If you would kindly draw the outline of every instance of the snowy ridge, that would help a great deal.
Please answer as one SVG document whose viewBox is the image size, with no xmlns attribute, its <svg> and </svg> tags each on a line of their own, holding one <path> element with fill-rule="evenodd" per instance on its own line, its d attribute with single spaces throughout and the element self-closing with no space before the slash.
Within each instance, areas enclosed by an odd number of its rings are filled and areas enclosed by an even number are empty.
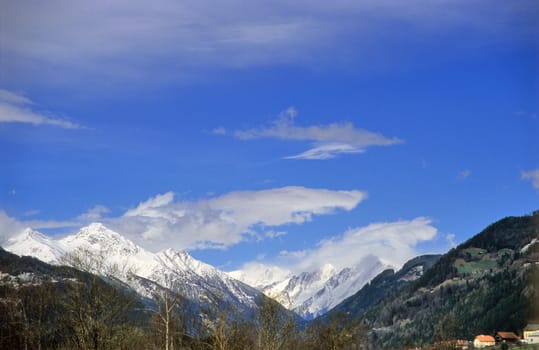
<svg viewBox="0 0 539 350">
<path fill-rule="evenodd" d="M 106 266 L 119 266 L 121 274 L 119 278 L 143 296 L 151 299 L 156 292 L 166 289 L 179 293 L 195 302 L 213 305 L 224 303 L 245 311 L 257 307 L 256 302 L 261 292 L 281 303 L 286 308 L 294 311 L 306 319 L 314 318 L 326 312 L 356 292 L 379 273 L 389 266 L 373 255 L 367 256 L 354 266 L 338 268 L 328 263 L 315 270 L 294 274 L 289 271 L 273 266 L 255 265 L 256 274 L 237 271 L 226 273 L 193 258 L 187 252 L 169 249 L 156 253 L 149 252 L 118 233 L 99 223 L 94 223 L 80 229 L 78 233 L 59 239 L 53 239 L 29 228 L 7 241 L 5 249 L 18 255 L 30 255 L 48 263 L 60 264 L 63 256 L 67 253 L 82 249 L 100 258 Z"/>
<path fill-rule="evenodd" d="M 58 258 L 64 255 L 66 251 L 66 249 L 63 243 L 59 241 L 54 241 L 41 233 L 28 228 L 26 228 L 23 232 L 16 236 L 11 238 L 7 241 L 5 249 L 19 255 L 27 255 L 35 257 L 47 263 L 54 263 L 58 261 Z"/>
<path fill-rule="evenodd" d="M 122 273 L 118 277 L 144 297 L 151 298 L 156 292 L 165 288 L 172 290 L 197 303 L 215 304 L 223 302 L 242 310 L 246 310 L 256 307 L 255 302 L 260 294 L 259 291 L 231 277 L 225 273 L 211 266 L 193 258 L 186 252 L 169 249 L 155 254 L 147 251 L 121 235 L 100 223 L 94 223 L 80 229 L 76 234 L 57 240 L 27 228 L 20 234 L 9 239 L 4 249 L 18 255 L 29 255 L 51 264 L 62 264 L 62 258 L 65 254 L 81 249 L 88 252 L 102 260 L 105 266 L 117 265 Z"/>
<path fill-rule="evenodd" d="M 390 267 L 375 256 L 369 255 L 360 260 L 356 265 L 339 269 L 327 263 L 315 270 L 296 274 L 289 273 L 283 277 L 283 270 L 270 266 L 258 265 L 260 272 L 256 274 L 261 279 L 255 280 L 250 276 L 254 274 L 248 274 L 242 271 L 235 271 L 228 273 L 232 276 L 257 287 L 266 295 L 276 300 L 287 308 L 294 311 L 306 319 L 312 319 L 328 311 L 345 299 L 355 293 L 382 271 Z M 270 280 L 272 276 L 281 278 L 277 280 Z"/>
<path fill-rule="evenodd" d="M 346 298 L 354 294 L 379 273 L 389 266 L 383 264 L 375 256 L 367 256 L 354 266 L 341 269 L 338 273 L 330 277 L 318 291 L 313 295 L 294 308 L 294 310 L 308 319 L 316 317 L 328 311 L 337 305 Z"/>
</svg>

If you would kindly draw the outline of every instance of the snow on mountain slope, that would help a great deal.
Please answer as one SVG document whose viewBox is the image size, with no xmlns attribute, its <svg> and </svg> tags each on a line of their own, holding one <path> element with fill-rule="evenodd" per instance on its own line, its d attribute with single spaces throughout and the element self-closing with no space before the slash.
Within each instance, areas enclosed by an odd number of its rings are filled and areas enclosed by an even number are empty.
<svg viewBox="0 0 539 350">
<path fill-rule="evenodd" d="M 22 233 L 9 239 L 6 243 L 5 249 L 17 255 L 27 255 L 35 257 L 47 263 L 53 263 L 57 262 L 59 257 L 64 255 L 66 250 L 64 246 L 61 242 L 53 240 L 39 232 L 33 230 L 27 227 Z"/>
<path fill-rule="evenodd" d="M 101 258 L 105 266 L 117 265 L 123 273 L 120 278 L 145 297 L 149 298 L 162 287 L 179 293 L 194 301 L 211 304 L 220 303 L 237 306 L 241 309 L 256 307 L 256 301 L 260 291 L 307 319 L 313 318 L 324 313 L 355 292 L 388 266 L 373 256 L 367 256 L 354 266 L 339 269 L 330 264 L 326 264 L 315 270 L 294 274 L 289 271 L 272 266 L 256 265 L 250 273 L 239 271 L 226 273 L 193 258 L 187 252 L 169 249 L 155 254 L 145 250 L 116 232 L 99 223 L 94 223 L 80 229 L 76 234 L 59 239 L 53 239 L 36 231 L 27 229 L 7 242 L 5 249 L 19 255 L 29 255 L 49 263 L 60 264 L 65 254 L 80 249 L 84 249 Z"/>
<path fill-rule="evenodd" d="M 192 258 L 187 252 L 170 249 L 155 254 L 145 250 L 116 232 L 99 223 L 94 223 L 80 229 L 78 233 L 56 240 L 35 231 L 27 229 L 20 234 L 10 239 L 4 248 L 9 251 L 18 255 L 30 255 L 48 263 L 57 264 L 62 263 L 64 254 L 81 249 L 89 252 L 101 260 L 104 266 L 119 266 L 120 278 L 145 297 L 151 298 L 152 294 L 163 287 L 182 294 L 189 299 L 198 303 L 212 304 L 225 302 L 242 310 L 250 309 L 256 306 L 255 302 L 259 295 L 259 291 L 231 277 L 225 273 L 209 265 Z"/>
<path fill-rule="evenodd" d="M 148 276 L 143 276 L 160 284 L 170 289 L 181 293 L 189 298 L 196 300 L 202 296 L 206 298 L 209 297 L 218 298 L 227 303 L 234 305 L 238 304 L 245 305 L 249 307 L 255 307 L 257 298 L 259 294 L 257 290 L 229 276 L 225 273 L 211 266 L 193 258 L 186 251 L 176 251 L 172 249 L 168 249 L 155 255 L 159 263 L 155 265 Z"/>
<path fill-rule="evenodd" d="M 380 261 L 377 257 L 371 255 L 364 258 L 355 266 L 343 268 L 337 273 L 332 276 L 326 281 L 321 289 L 298 305 L 294 309 L 297 313 L 308 319 L 314 318 L 328 311 L 337 305 L 342 301 L 355 293 L 360 289 L 368 282 L 382 271 L 388 267 Z"/>
<path fill-rule="evenodd" d="M 284 270 L 269 266 L 265 266 L 261 264 L 257 266 L 260 272 L 256 274 L 239 271 L 229 272 L 232 276 L 257 287 L 268 296 L 276 300 L 287 308 L 294 311 L 306 319 L 312 319 L 326 312 L 357 291 L 378 274 L 389 266 L 370 254 L 359 261 L 356 265 L 339 269 L 330 264 L 325 264 L 316 270 L 294 274 L 289 273 L 285 276 L 280 275 Z M 270 280 L 271 276 L 282 277 L 277 280 Z M 259 276 L 258 280 L 251 276 Z"/>
<path fill-rule="evenodd" d="M 230 276 L 260 290 L 268 287 L 283 281 L 287 281 L 292 274 L 290 271 L 274 266 L 270 266 L 254 262 L 250 262 L 248 266 L 244 266 L 242 270 L 238 270 L 227 272 Z"/>
</svg>

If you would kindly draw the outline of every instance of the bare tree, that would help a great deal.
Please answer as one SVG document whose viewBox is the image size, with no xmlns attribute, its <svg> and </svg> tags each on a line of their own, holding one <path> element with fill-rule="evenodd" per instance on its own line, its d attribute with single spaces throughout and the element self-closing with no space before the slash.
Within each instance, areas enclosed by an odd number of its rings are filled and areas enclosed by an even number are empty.
<svg viewBox="0 0 539 350">
<path fill-rule="evenodd" d="M 347 314 L 337 313 L 326 319 L 314 321 L 307 330 L 307 348 L 315 350 L 331 350 L 354 349 L 360 349 L 362 344 L 365 340 L 365 332 L 363 327 L 358 322 L 351 321 Z"/>
<path fill-rule="evenodd" d="M 64 306 L 65 310 L 64 319 L 66 327 L 70 329 L 71 339 L 71 346 L 81 349 L 108 349 L 117 348 L 122 329 L 128 325 L 128 312 L 135 301 L 134 293 L 128 291 L 127 287 L 117 278 L 127 271 L 113 264 L 107 264 L 103 253 L 93 253 L 83 249 L 79 249 L 66 255 L 60 260 L 65 264 L 73 267 L 80 271 L 72 282 L 68 284 L 68 290 L 64 299 Z"/>
<path fill-rule="evenodd" d="M 157 311 L 155 315 L 157 319 L 158 326 L 164 338 L 165 346 L 165 350 L 174 350 L 174 339 L 173 334 L 177 324 L 182 322 L 178 318 L 178 312 L 175 312 L 181 301 L 181 296 L 178 294 L 171 295 L 168 289 L 164 288 L 162 291 L 154 293 L 154 298 L 157 304 Z"/>
<path fill-rule="evenodd" d="M 292 348 L 296 326 L 294 319 L 289 315 L 287 315 L 283 312 L 278 303 L 268 298 L 263 298 L 262 304 L 259 308 L 258 320 L 257 345 L 258 349 L 263 350 L 279 350 Z"/>
<path fill-rule="evenodd" d="M 219 312 L 216 319 L 212 322 L 208 321 L 207 323 L 207 327 L 210 333 L 210 345 L 212 349 L 217 350 L 227 350 L 231 349 L 231 340 L 232 333 L 231 324 L 229 321 L 229 313 L 226 309 Z"/>
</svg>

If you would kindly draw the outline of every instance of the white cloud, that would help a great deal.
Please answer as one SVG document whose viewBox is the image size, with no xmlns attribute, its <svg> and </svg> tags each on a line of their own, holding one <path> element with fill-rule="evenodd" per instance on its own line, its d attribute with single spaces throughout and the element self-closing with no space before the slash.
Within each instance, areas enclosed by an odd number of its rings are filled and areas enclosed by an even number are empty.
<svg viewBox="0 0 539 350">
<path fill-rule="evenodd" d="M 23 226 L 38 230 L 45 229 L 75 229 L 93 222 L 100 221 L 105 221 L 109 220 L 102 215 L 110 213 L 110 211 L 107 207 L 100 205 L 96 205 L 96 206 L 79 215 L 74 218 L 65 220 L 46 220 L 38 219 L 18 221 L 19 224 Z M 41 210 L 31 210 L 22 214 L 27 217 L 31 217 L 41 213 Z"/>
<path fill-rule="evenodd" d="M 151 198 L 146 201 L 142 202 L 135 208 L 127 211 L 124 215 L 126 217 L 134 217 L 139 216 L 152 217 L 157 218 L 162 217 L 163 213 L 162 208 L 172 203 L 174 198 L 174 192 L 166 192 L 168 193 L 160 194 Z"/>
<path fill-rule="evenodd" d="M 530 29 L 532 3 L 528 1 L 490 6 L 488 2 L 463 0 L 426 2 L 417 0 L 402 2 L 386 0 L 372 1 L 270 1 L 255 2 L 236 0 L 218 3 L 206 0 L 186 1 L 159 0 L 150 3 L 145 1 L 94 1 L 85 4 L 83 12 L 75 2 L 64 0 L 49 0 L 46 7 L 38 7 L 30 1 L 3 1 L 1 11 L 3 64 L 7 64 L 6 74 L 43 74 L 50 72 L 58 78 L 65 69 L 110 78 L 118 75 L 145 82 L 144 77 L 158 75 L 159 67 L 155 60 L 166 62 L 167 76 L 182 77 L 198 67 L 243 67 L 278 63 L 320 66 L 321 62 L 328 61 L 334 66 L 346 61 L 341 58 L 346 56 L 354 66 L 364 62 L 378 64 L 377 50 L 381 51 L 385 60 L 402 58 L 393 51 L 409 45 L 391 45 L 429 36 L 438 38 L 440 34 L 449 31 L 484 32 L 492 40 L 492 28 L 496 28 L 496 34 Z M 407 30 L 394 31 L 395 23 Z M 75 73 L 72 78 L 79 78 Z"/>
<path fill-rule="evenodd" d="M 294 123 L 298 112 L 294 107 L 289 107 L 268 127 L 257 128 L 244 130 L 238 130 L 233 133 L 235 137 L 242 140 L 250 140 L 264 138 L 271 138 L 284 140 L 301 141 L 307 141 L 313 144 L 312 148 L 300 154 L 286 157 L 286 159 L 315 159 L 320 160 L 333 158 L 340 154 L 348 154 L 361 153 L 365 152 L 366 148 L 373 146 L 387 146 L 402 143 L 403 141 L 396 137 L 388 138 L 378 133 L 375 133 L 367 130 L 355 128 L 352 123 L 333 123 L 328 125 L 298 126 Z"/>
<path fill-rule="evenodd" d="M 256 288 L 260 288 L 265 287 L 277 281 L 281 281 L 290 276 L 291 272 L 290 270 L 272 265 L 269 265 L 255 261 L 246 263 L 242 266 L 241 270 L 238 270 L 229 272 L 230 275 L 235 278 L 245 282 Z"/>
<path fill-rule="evenodd" d="M 539 190 L 539 169 L 534 169 L 536 170 L 525 171 L 521 173 L 521 177 L 523 180 L 527 180 L 531 182 L 533 186 L 533 187 Z"/>
<path fill-rule="evenodd" d="M 347 230 L 343 235 L 320 241 L 315 249 L 296 252 L 289 252 L 283 255 L 284 259 L 291 256 L 293 265 L 304 271 L 319 267 L 322 263 L 330 263 L 337 268 L 353 265 L 366 256 L 374 254 L 385 262 L 393 266 L 400 266 L 405 262 L 418 254 L 415 248 L 419 242 L 431 240 L 437 235 L 437 229 L 431 225 L 431 219 L 419 217 L 412 220 L 406 220 L 391 222 L 374 223 L 367 226 Z"/>
<path fill-rule="evenodd" d="M 285 110 L 269 127 L 235 131 L 235 136 L 240 139 L 246 140 L 264 138 L 273 138 L 285 140 L 306 141 L 311 141 L 325 143 L 336 143 L 340 142 L 360 147 L 365 147 L 373 145 L 391 145 L 402 141 L 397 138 L 387 138 L 379 134 L 365 130 L 356 128 L 350 123 L 334 123 L 327 125 L 319 125 L 304 127 L 294 125 L 297 116 L 297 112 L 295 108 L 291 107 Z"/>
<path fill-rule="evenodd" d="M 122 217 L 107 220 L 108 223 L 141 245 L 154 250 L 172 246 L 178 248 L 225 248 L 252 237 L 261 239 L 264 235 L 275 238 L 284 233 L 273 229 L 283 225 L 304 223 L 312 220 L 312 216 L 331 214 L 338 210 L 353 210 L 367 195 L 360 191 L 336 191 L 324 189 L 311 189 L 303 187 L 284 187 L 258 191 L 238 191 L 207 199 L 195 201 L 174 201 L 174 194 L 170 192 L 153 197 L 126 212 Z"/>
<path fill-rule="evenodd" d="M 0 89 L 0 101 L 11 104 L 16 105 L 29 105 L 33 104 L 31 100 L 26 97 L 22 95 L 11 92 L 6 90 Z"/>
<path fill-rule="evenodd" d="M 7 239 L 16 234 L 17 234 L 25 228 L 24 225 L 15 219 L 7 215 L 4 211 L 0 210 L 0 245 L 2 245 Z"/>
<path fill-rule="evenodd" d="M 335 157 L 340 154 L 346 154 L 365 153 L 364 149 L 362 149 L 346 144 L 337 144 L 334 143 L 330 144 L 325 144 L 308 150 L 297 155 L 285 157 L 285 159 L 296 159 L 317 160 L 321 160 L 330 159 Z"/>
<path fill-rule="evenodd" d="M 0 90 L 0 123 L 22 123 L 31 124 L 35 126 L 44 125 L 48 125 L 68 129 L 74 129 L 81 128 L 81 126 L 70 121 L 52 116 L 48 116 L 43 113 L 34 111 L 29 107 L 34 104 L 27 98 L 21 95 L 16 94 L 6 90 Z"/>
<path fill-rule="evenodd" d="M 78 216 L 78 219 L 82 221 L 90 221 L 88 222 L 97 221 L 103 219 L 103 214 L 107 214 L 110 213 L 110 209 L 105 206 L 101 205 L 96 205 L 96 206 L 90 209 L 86 212 Z"/>
<path fill-rule="evenodd" d="M 29 227 L 36 230 L 45 229 L 54 229 L 75 228 L 80 227 L 88 222 L 79 221 L 79 219 L 74 219 L 72 220 L 29 220 L 20 222 L 26 227 Z"/>
<path fill-rule="evenodd" d="M 344 234 L 320 241 L 314 248 L 296 251 L 282 251 L 275 261 L 270 264 L 265 264 L 261 262 L 248 262 L 239 270 L 233 273 L 242 277 L 256 281 L 261 273 L 274 274 L 278 277 L 290 273 L 297 273 L 317 270 L 325 264 L 331 264 L 337 269 L 352 266 L 359 263 L 368 256 L 373 255 L 377 257 L 387 264 L 397 267 L 401 266 L 410 259 L 420 254 L 418 244 L 432 240 L 437 236 L 438 230 L 431 225 L 431 220 L 424 217 L 419 217 L 412 220 L 403 220 L 392 222 L 373 223 L 364 227 L 360 227 L 347 230 Z"/>
<path fill-rule="evenodd" d="M 30 228 L 38 230 L 43 229 L 52 229 L 77 228 L 89 222 L 83 222 L 77 219 L 75 220 L 58 221 L 54 220 L 26 220 L 22 221 L 12 217 L 8 216 L 6 212 L 0 210 L 0 246 L 8 239 L 15 235 L 19 234 L 24 228 Z M 32 211 L 24 213 L 25 216 L 31 216 L 36 214 L 40 211 L 32 210 Z"/>
</svg>

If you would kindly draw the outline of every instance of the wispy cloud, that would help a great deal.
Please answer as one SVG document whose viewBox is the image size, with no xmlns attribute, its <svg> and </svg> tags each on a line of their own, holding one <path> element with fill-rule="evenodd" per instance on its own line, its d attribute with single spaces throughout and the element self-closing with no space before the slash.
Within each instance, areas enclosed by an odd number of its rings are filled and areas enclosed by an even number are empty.
<svg viewBox="0 0 539 350">
<path fill-rule="evenodd" d="M 103 215 L 111 212 L 107 207 L 100 205 L 96 205 L 96 206 L 73 218 L 64 220 L 55 220 L 33 219 L 30 218 L 42 213 L 42 210 L 30 210 L 23 213 L 23 216 L 27 218 L 23 220 L 19 220 L 9 216 L 3 211 L 0 210 L 0 230 L 4 227 L 6 228 L 0 234 L 3 234 L 7 237 L 15 235 L 21 230 L 28 227 L 36 230 L 51 229 L 76 229 L 93 222 L 98 221 L 107 221 L 113 218 L 106 217 Z"/>
<path fill-rule="evenodd" d="M 426 2 L 417 0 L 402 2 L 390 0 L 368 1 L 298 1 L 292 2 L 279 0 L 268 2 L 232 1 L 224 3 L 204 0 L 184 1 L 160 0 L 158 5 L 139 0 L 131 0 L 127 11 L 125 2 L 94 1 L 81 11 L 76 3 L 63 0 L 50 0 L 45 7 L 36 7 L 29 1 L 4 1 L 0 19 L 2 23 L 2 47 L 6 74 L 45 74 L 52 71 L 58 80 L 58 66 L 73 73 L 87 72 L 87 76 L 104 74 L 108 77 L 123 76 L 146 82 L 141 78 L 158 75 L 155 59 L 165 60 L 167 77 L 181 78 L 197 67 L 248 67 L 257 65 L 282 64 L 320 65 L 327 61 L 334 67 L 345 55 L 354 66 L 363 63 L 378 64 L 378 57 L 400 59 L 394 50 L 405 45 L 391 45 L 392 43 L 413 42 L 415 37 L 438 37 L 440 33 L 466 30 L 473 33 L 486 33 L 485 37 L 493 41 L 492 28 L 496 28 L 496 36 L 510 37 L 517 30 L 533 30 L 532 13 L 526 10 L 534 6 L 531 0 L 491 5 L 486 0 L 472 1 L 463 0 Z M 407 30 L 394 32 L 394 23 L 406 26 Z M 76 73 L 72 78 L 81 78 Z"/>
<path fill-rule="evenodd" d="M 32 101 L 26 97 L 9 91 L 0 89 L 0 123 L 22 123 L 31 124 L 35 126 L 46 125 L 69 129 L 77 129 L 82 127 L 82 126 L 65 119 L 47 115 L 45 113 L 34 110 L 34 105 Z"/>
<path fill-rule="evenodd" d="M 277 237 L 283 233 L 275 229 L 283 225 L 292 224 L 299 225 L 312 220 L 313 216 L 331 214 L 338 210 L 353 210 L 367 195 L 360 191 L 336 191 L 324 189 L 313 189 L 302 187 L 283 187 L 268 190 L 231 192 L 225 195 L 197 201 L 175 201 L 173 192 L 158 195 L 143 202 L 136 207 L 129 210 L 121 217 L 110 220 L 110 224 L 121 232 L 131 233 L 130 237 L 143 246 L 155 249 L 167 247 L 172 245 L 179 248 L 225 248 L 250 238 Z"/>
<path fill-rule="evenodd" d="M 330 143 L 332 144 L 323 144 L 296 155 L 290 156 L 285 157 L 285 159 L 295 159 L 318 160 L 322 160 L 334 158 L 340 154 L 350 154 L 363 153 L 366 151 L 362 148 L 360 148 L 347 144 Z"/>
<path fill-rule="evenodd" d="M 24 96 L 6 90 L 0 89 L 0 101 L 11 104 L 18 105 L 31 105 L 33 104 L 31 100 Z"/>
<path fill-rule="evenodd" d="M 285 157 L 287 159 L 300 159 L 319 160 L 330 159 L 342 154 L 353 154 L 365 152 L 368 147 L 377 146 L 388 146 L 403 143 L 403 140 L 395 137 L 389 138 L 377 133 L 362 129 L 357 128 L 351 123 L 334 123 L 326 125 L 298 126 L 295 122 L 298 112 L 294 107 L 290 107 L 284 111 L 268 127 L 264 127 L 242 130 L 238 130 L 233 133 L 234 137 L 243 140 L 252 140 L 264 138 L 270 138 L 283 140 L 300 141 L 306 141 L 311 143 L 312 148 L 299 154 Z"/>
<path fill-rule="evenodd" d="M 419 253 L 414 249 L 419 242 L 434 239 L 438 230 L 431 225 L 431 219 L 420 217 L 412 220 L 404 220 L 393 222 L 387 222 L 373 223 L 366 226 L 347 230 L 343 235 L 320 241 L 316 248 L 303 251 L 283 252 L 282 256 L 286 258 L 291 257 L 290 266 L 299 265 L 300 270 L 306 271 L 320 266 L 320 262 L 330 263 L 339 268 L 352 265 L 360 261 L 365 257 L 371 254 L 375 254 L 386 263 L 395 266 L 399 266 Z"/>
<path fill-rule="evenodd" d="M 4 211 L 0 210 L 0 245 L 2 245 L 7 239 L 23 230 L 25 226 L 21 222 L 11 217 Z"/>
<path fill-rule="evenodd" d="M 110 209 L 105 206 L 101 205 L 97 205 L 95 206 L 84 213 L 78 216 L 78 219 L 84 222 L 85 221 L 95 221 L 103 219 L 105 217 L 102 215 L 110 213 Z"/>
<path fill-rule="evenodd" d="M 521 174 L 521 178 L 524 180 L 530 181 L 532 183 L 533 187 L 539 190 L 539 169 L 534 169 L 536 170 L 523 171 Z"/>
<path fill-rule="evenodd" d="M 135 207 L 126 211 L 123 215 L 114 217 L 103 215 L 110 213 L 109 208 L 99 205 L 72 219 L 63 221 L 47 220 L 38 220 L 18 221 L 0 212 L 0 228 L 9 226 L 10 230 L 4 230 L 3 234 L 16 234 L 13 228 L 31 227 L 35 229 L 49 229 L 68 228 L 75 229 L 94 221 L 100 221 L 121 233 L 143 247 L 155 251 L 167 248 L 186 249 L 205 249 L 212 248 L 223 249 L 249 239 L 262 240 L 266 238 L 272 239 L 283 236 L 286 232 L 279 228 L 284 225 L 300 225 L 312 220 L 314 216 L 332 214 L 340 210 L 349 211 L 353 209 L 362 201 L 367 198 L 367 194 L 358 190 L 344 191 L 290 186 L 258 191 L 237 191 L 206 199 L 191 201 L 176 201 L 173 191 L 160 194 L 140 203 Z"/>
<path fill-rule="evenodd" d="M 373 223 L 366 226 L 349 229 L 341 235 L 335 236 L 321 241 L 313 248 L 297 251 L 282 251 L 275 261 L 268 264 L 258 261 L 247 262 L 241 269 L 243 278 L 247 280 L 259 280 L 261 274 L 270 273 L 268 277 L 283 278 L 288 273 L 299 273 L 305 271 L 315 271 L 325 264 L 330 264 L 339 269 L 356 265 L 369 256 L 374 255 L 387 264 L 398 267 L 411 258 L 420 254 L 417 247 L 420 243 L 432 240 L 437 236 L 438 232 L 429 218 L 419 217 L 411 220 L 403 220 L 392 222 L 385 222 Z"/>
</svg>

